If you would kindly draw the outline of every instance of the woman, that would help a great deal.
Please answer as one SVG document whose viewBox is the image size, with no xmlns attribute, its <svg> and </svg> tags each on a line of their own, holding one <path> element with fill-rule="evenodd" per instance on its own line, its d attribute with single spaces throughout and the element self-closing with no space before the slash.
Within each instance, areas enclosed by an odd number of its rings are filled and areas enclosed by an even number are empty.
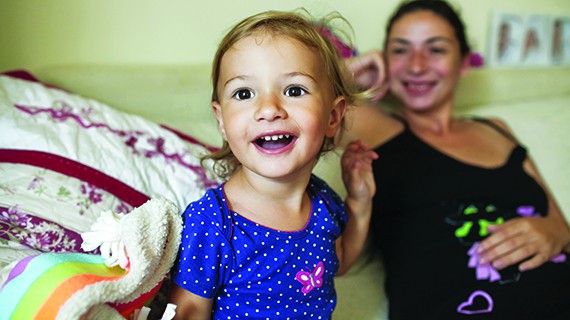
<svg viewBox="0 0 570 320">
<path fill-rule="evenodd" d="M 504 122 L 496 119 L 457 118 L 453 116 L 454 96 L 458 81 L 468 72 L 470 51 L 462 21 L 454 10 L 444 1 L 419 0 L 401 4 L 388 23 L 385 43 L 386 87 L 399 101 L 401 106 L 395 114 L 388 114 L 374 106 L 360 106 L 351 111 L 352 122 L 344 141 L 359 139 L 374 149 L 380 157 L 373 164 L 378 190 L 373 202 L 372 244 L 382 256 L 386 269 L 386 289 L 390 303 L 389 312 L 392 319 L 570 319 L 570 269 L 560 252 L 570 252 L 570 229 L 524 148 L 519 143 Z M 372 68 L 379 59 L 379 55 L 370 54 L 348 62 L 358 82 L 369 85 L 384 78 L 380 71 Z"/>
</svg>

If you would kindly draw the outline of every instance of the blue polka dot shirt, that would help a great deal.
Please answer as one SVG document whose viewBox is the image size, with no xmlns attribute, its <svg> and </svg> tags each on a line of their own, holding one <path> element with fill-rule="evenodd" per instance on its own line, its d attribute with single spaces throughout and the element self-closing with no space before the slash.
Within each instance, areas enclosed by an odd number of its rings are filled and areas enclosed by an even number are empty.
<svg viewBox="0 0 570 320">
<path fill-rule="evenodd" d="M 298 231 L 280 231 L 263 226 L 230 211 L 227 205 L 222 185 L 217 188 L 208 190 L 203 198 L 188 205 L 184 213 L 184 226 L 177 268 L 174 278 L 175 283 L 186 290 L 206 298 L 214 298 L 213 319 L 330 319 L 336 304 L 336 296 L 333 279 L 339 266 L 335 248 L 335 241 L 342 233 L 348 218 L 344 204 L 335 192 L 325 182 L 312 175 L 307 191 L 311 199 L 311 215 L 305 227 Z"/>
</svg>

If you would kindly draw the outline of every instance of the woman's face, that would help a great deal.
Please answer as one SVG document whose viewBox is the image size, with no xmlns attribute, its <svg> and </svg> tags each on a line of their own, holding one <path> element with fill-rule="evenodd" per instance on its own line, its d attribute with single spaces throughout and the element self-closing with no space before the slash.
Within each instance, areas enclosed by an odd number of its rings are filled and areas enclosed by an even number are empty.
<svg viewBox="0 0 570 320">
<path fill-rule="evenodd" d="M 400 99 L 409 111 L 425 111 L 447 107 L 452 108 L 454 93 L 458 81 L 468 68 L 468 59 L 461 56 L 460 47 L 453 28 L 448 22 L 439 16 L 429 11 L 418 11 L 407 14 L 395 22 L 388 37 L 386 52 L 389 82 L 391 92 Z"/>
</svg>

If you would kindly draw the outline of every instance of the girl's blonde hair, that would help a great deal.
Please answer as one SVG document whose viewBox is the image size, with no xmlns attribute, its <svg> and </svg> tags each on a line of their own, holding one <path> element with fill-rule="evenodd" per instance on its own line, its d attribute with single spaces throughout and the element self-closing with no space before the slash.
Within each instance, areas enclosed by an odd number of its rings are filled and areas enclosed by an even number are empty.
<svg viewBox="0 0 570 320">
<path fill-rule="evenodd" d="M 323 28 L 330 28 L 330 23 L 334 20 L 339 20 L 343 22 L 350 28 L 349 24 L 338 12 L 333 12 L 319 21 L 313 20 L 305 9 L 293 12 L 273 11 L 267 11 L 248 17 L 233 27 L 225 36 L 220 43 L 213 61 L 211 79 L 213 87 L 212 96 L 212 102 L 219 101 L 217 85 L 220 73 L 220 66 L 223 55 L 236 43 L 242 39 L 255 34 L 264 33 L 279 36 L 286 36 L 299 41 L 308 47 L 316 49 L 320 55 L 331 83 L 335 97 L 344 96 L 348 105 L 352 105 L 356 102 L 370 97 L 371 93 L 367 91 L 359 92 L 349 77 L 341 56 L 335 47 L 322 33 Z M 210 159 L 215 160 L 214 173 L 223 178 L 229 178 L 240 164 L 231 150 L 227 141 L 224 141 L 222 146 L 219 150 L 205 156 L 202 161 Z M 326 152 L 335 148 L 335 138 L 326 138 L 323 143 L 319 157 Z M 344 121 L 341 121 L 341 133 L 344 127 Z M 348 35 L 343 32 L 344 37 Z"/>
</svg>

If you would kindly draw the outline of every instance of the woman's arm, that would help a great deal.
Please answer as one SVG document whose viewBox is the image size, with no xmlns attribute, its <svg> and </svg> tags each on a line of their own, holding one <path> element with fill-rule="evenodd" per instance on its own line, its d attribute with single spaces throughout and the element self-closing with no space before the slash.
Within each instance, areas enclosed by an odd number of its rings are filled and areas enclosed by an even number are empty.
<svg viewBox="0 0 570 320">
<path fill-rule="evenodd" d="M 344 147 L 354 140 L 360 140 L 363 144 L 372 148 L 378 147 L 403 130 L 404 127 L 402 123 L 391 116 L 386 112 L 382 106 L 370 104 L 351 106 L 346 113 L 345 120 L 345 130 L 342 134 L 339 146 Z"/>
<path fill-rule="evenodd" d="M 188 291 L 173 283 L 170 295 L 170 302 L 176 305 L 176 314 L 174 319 L 195 320 L 207 320 L 211 319 L 212 314 L 213 300 L 201 297 Z"/>
<path fill-rule="evenodd" d="M 554 198 L 539 173 L 531 158 L 527 157 L 523 164 L 524 171 L 535 179 L 545 192 L 548 199 L 548 214 L 544 217 L 523 217 L 510 220 L 500 225 L 489 226 L 488 231 L 493 234 L 479 244 L 478 249 L 480 256 L 480 263 L 489 263 L 499 270 L 523 261 L 519 267 L 521 271 L 533 269 L 538 267 L 562 252 L 570 253 L 570 228 Z M 510 132 L 505 123 L 495 120 L 495 122 L 506 130 Z"/>
<path fill-rule="evenodd" d="M 367 237 L 372 208 L 372 198 L 375 194 L 376 188 L 372 170 L 372 161 L 378 157 L 376 153 L 357 140 L 350 143 L 347 147 L 341 160 L 342 172 L 343 181 L 347 190 L 347 196 L 345 200 L 345 204 L 348 212 L 348 222 L 342 235 L 336 242 L 337 253 L 340 263 L 338 275 L 344 274 L 356 260 L 361 252 Z"/>
<path fill-rule="evenodd" d="M 345 60 L 346 68 L 351 72 L 356 85 L 363 88 L 374 90 L 374 96 L 371 102 L 366 104 L 353 105 L 349 108 L 345 118 L 346 126 L 346 131 L 342 132 L 340 143 L 341 146 L 345 146 L 352 141 L 356 140 L 360 140 L 370 147 L 375 147 L 386 141 L 390 137 L 403 128 L 401 122 L 396 120 L 387 114 L 385 110 L 377 104 L 381 98 L 385 96 L 388 90 L 388 81 L 385 70 L 385 65 L 382 52 L 377 50 L 373 50 Z"/>
</svg>

